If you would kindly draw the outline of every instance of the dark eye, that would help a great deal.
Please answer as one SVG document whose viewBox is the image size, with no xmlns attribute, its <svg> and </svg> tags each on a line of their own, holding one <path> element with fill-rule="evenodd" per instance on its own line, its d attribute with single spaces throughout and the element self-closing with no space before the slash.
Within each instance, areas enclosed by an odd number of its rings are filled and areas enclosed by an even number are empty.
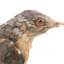
<svg viewBox="0 0 64 64">
<path fill-rule="evenodd" d="M 40 24 L 44 23 L 44 21 L 40 20 L 37 22 Z"/>
<path fill-rule="evenodd" d="M 39 22 L 42 23 L 41 19 Z"/>
</svg>

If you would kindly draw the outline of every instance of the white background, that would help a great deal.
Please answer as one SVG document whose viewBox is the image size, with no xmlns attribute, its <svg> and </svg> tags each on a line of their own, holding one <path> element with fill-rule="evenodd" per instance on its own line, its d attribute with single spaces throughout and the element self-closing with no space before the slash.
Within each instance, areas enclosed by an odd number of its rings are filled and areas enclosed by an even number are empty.
<svg viewBox="0 0 64 64">
<path fill-rule="evenodd" d="M 64 27 L 62 26 L 58 27 L 60 28 L 54 28 L 50 30 L 46 33 L 35 38 L 33 41 L 32 47 L 30 51 L 30 56 L 28 61 L 27 64 L 64 64 Z M 64 22 L 64 0 L 0 0 L 0 22 L 1 24 L 4 23 L 12 18 L 16 15 L 24 10 L 29 9 L 36 10 L 45 14 L 49 16 L 55 20 L 58 21 Z"/>
</svg>

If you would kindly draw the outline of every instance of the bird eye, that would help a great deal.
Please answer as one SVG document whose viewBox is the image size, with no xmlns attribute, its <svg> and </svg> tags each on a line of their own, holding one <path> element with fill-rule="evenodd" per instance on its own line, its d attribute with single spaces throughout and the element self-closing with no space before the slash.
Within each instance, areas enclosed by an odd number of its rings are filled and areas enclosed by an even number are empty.
<svg viewBox="0 0 64 64">
<path fill-rule="evenodd" d="M 37 20 L 33 20 L 33 21 L 37 27 L 38 26 L 42 25 L 46 22 L 44 20 L 38 19 Z"/>
<path fill-rule="evenodd" d="M 40 20 L 39 22 L 41 23 L 43 21 Z"/>
<path fill-rule="evenodd" d="M 38 23 L 41 24 L 45 22 L 41 20 L 40 19 Z"/>
</svg>

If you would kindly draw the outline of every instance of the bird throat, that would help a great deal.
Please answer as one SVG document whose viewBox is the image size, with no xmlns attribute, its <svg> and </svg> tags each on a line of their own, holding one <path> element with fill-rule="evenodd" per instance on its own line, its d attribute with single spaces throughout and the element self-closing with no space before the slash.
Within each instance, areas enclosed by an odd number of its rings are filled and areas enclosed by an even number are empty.
<svg viewBox="0 0 64 64">
<path fill-rule="evenodd" d="M 32 44 L 32 40 L 34 40 L 32 38 L 28 36 L 28 32 L 26 32 L 21 36 L 19 37 L 16 43 L 17 47 L 23 55 L 24 58 L 27 62 L 27 60 L 29 56 L 29 52 Z"/>
</svg>

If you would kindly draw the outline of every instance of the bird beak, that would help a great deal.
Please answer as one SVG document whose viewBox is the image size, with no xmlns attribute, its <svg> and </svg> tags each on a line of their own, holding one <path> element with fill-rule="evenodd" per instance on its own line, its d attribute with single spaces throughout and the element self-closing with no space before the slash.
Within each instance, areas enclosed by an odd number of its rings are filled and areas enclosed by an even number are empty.
<svg viewBox="0 0 64 64">
<path fill-rule="evenodd" d="M 60 22 L 55 22 L 54 27 L 59 27 L 60 25 L 64 25 L 64 23 Z"/>
</svg>

